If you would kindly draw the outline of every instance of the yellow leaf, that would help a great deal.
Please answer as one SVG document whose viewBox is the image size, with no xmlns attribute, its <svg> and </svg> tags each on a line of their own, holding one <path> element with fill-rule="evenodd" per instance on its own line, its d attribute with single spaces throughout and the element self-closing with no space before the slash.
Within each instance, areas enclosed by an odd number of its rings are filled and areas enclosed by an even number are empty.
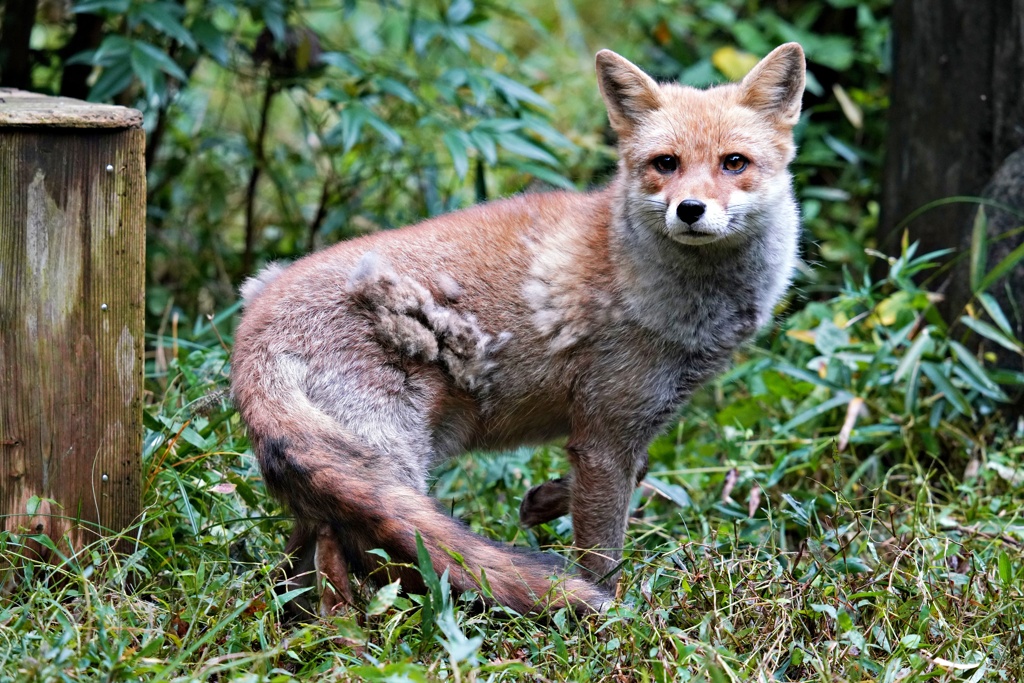
<svg viewBox="0 0 1024 683">
<path fill-rule="evenodd" d="M 876 322 L 886 326 L 891 326 L 896 323 L 899 313 L 905 310 L 912 310 L 910 296 L 906 291 L 899 291 L 879 303 L 874 312 L 874 318 Z"/>
<path fill-rule="evenodd" d="M 833 85 L 833 92 L 844 114 L 853 127 L 859 130 L 863 127 L 863 114 L 860 108 L 850 97 L 843 87 L 837 83 Z"/>
<path fill-rule="evenodd" d="M 715 51 L 711 58 L 712 64 L 724 75 L 732 81 L 740 80 L 758 63 L 758 58 L 753 54 L 741 51 L 731 46 L 725 46 Z"/>
<path fill-rule="evenodd" d="M 816 341 L 816 336 L 813 330 L 790 330 L 785 333 L 789 337 L 802 342 L 813 345 Z"/>
</svg>

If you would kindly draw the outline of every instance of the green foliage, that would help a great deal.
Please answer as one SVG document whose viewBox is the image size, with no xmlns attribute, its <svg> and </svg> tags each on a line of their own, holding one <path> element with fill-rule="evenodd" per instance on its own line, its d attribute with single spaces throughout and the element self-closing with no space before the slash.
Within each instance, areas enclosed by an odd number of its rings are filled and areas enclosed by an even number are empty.
<svg viewBox="0 0 1024 683">
<path fill-rule="evenodd" d="M 295 0 L 198 3 L 90 0 L 78 3 L 75 10 L 106 13 L 111 31 L 96 49 L 76 55 L 69 63 L 85 62 L 98 67 L 90 98 L 103 100 L 115 97 L 144 109 L 150 124 L 150 314 L 155 317 L 176 304 L 190 313 L 207 313 L 233 299 L 233 286 L 265 258 L 295 258 L 327 242 L 409 222 L 520 187 L 526 175 L 569 188 L 559 156 L 576 148 L 546 120 L 552 106 L 534 90 L 540 82 L 494 39 L 495 23 L 527 22 L 496 6 L 464 0 L 438 5 L 351 3 L 336 12 Z"/>
</svg>

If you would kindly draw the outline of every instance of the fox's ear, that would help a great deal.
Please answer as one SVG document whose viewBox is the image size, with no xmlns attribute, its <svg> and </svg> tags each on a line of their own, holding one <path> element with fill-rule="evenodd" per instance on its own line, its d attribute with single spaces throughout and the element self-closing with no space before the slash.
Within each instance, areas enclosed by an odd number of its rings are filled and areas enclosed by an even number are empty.
<svg viewBox="0 0 1024 683">
<path fill-rule="evenodd" d="M 628 60 L 609 50 L 600 50 L 596 56 L 596 66 L 600 90 L 606 105 L 612 127 L 620 137 L 628 135 L 639 121 L 647 112 L 657 109 L 660 105 L 658 91 L 659 87 L 655 81 Z"/>
<path fill-rule="evenodd" d="M 798 122 L 805 85 L 805 59 L 802 47 L 798 43 L 792 42 L 778 47 L 761 60 L 747 75 L 740 84 L 743 89 L 741 100 L 745 105 L 775 118 L 783 125 L 792 126 Z"/>
</svg>

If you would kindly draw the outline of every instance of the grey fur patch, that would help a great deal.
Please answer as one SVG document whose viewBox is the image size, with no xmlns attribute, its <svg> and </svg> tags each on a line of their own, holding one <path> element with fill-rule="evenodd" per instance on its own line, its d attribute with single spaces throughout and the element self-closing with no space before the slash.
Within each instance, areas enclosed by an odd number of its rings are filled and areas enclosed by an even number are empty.
<svg viewBox="0 0 1024 683">
<path fill-rule="evenodd" d="M 571 240 L 578 235 L 569 233 L 549 236 L 544 241 L 528 243 L 532 258 L 529 277 L 522 286 L 523 298 L 533 311 L 532 320 L 534 329 L 548 341 L 548 350 L 554 353 L 568 349 L 622 319 L 624 313 L 612 294 L 595 288 L 580 287 L 579 282 L 587 278 L 580 271 L 578 249 Z"/>
<path fill-rule="evenodd" d="M 481 329 L 475 316 L 438 303 L 424 286 L 409 276 L 397 274 L 376 252 L 368 252 L 360 259 L 349 280 L 349 293 L 357 303 L 375 314 L 374 330 L 378 340 L 382 345 L 415 360 L 440 363 L 460 388 L 471 391 L 486 390 L 490 373 L 495 367 L 492 357 L 508 340 L 507 333 L 494 337 Z M 439 282 L 443 294 L 450 300 L 457 299 L 462 290 L 450 277 Z"/>
<path fill-rule="evenodd" d="M 286 264 L 279 262 L 271 262 L 261 271 L 256 275 L 246 279 L 240 287 L 239 290 L 243 303 L 243 307 L 248 307 L 263 292 L 266 287 L 280 276 L 286 268 Z"/>
</svg>

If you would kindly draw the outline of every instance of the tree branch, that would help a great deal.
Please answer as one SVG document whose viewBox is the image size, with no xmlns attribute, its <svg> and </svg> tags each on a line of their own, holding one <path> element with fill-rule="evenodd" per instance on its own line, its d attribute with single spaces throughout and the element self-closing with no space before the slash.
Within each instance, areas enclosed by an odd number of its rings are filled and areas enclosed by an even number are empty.
<svg viewBox="0 0 1024 683">
<path fill-rule="evenodd" d="M 68 43 L 60 51 L 61 62 L 65 64 L 73 56 L 83 51 L 94 49 L 102 42 L 104 18 L 94 14 L 81 13 L 75 15 L 75 31 Z M 61 81 L 60 92 L 61 96 L 83 99 L 87 98 L 90 89 L 87 80 L 92 72 L 94 66 L 87 64 L 64 65 Z"/>
<path fill-rule="evenodd" d="M 256 239 L 256 226 L 254 221 L 256 189 L 265 163 L 265 141 L 268 124 L 270 106 L 273 98 L 277 91 L 274 79 L 268 75 L 261 111 L 258 130 L 254 145 L 254 158 L 252 171 L 247 188 L 245 212 L 245 246 L 242 267 L 243 274 L 249 274 L 251 271 Z"/>
</svg>

